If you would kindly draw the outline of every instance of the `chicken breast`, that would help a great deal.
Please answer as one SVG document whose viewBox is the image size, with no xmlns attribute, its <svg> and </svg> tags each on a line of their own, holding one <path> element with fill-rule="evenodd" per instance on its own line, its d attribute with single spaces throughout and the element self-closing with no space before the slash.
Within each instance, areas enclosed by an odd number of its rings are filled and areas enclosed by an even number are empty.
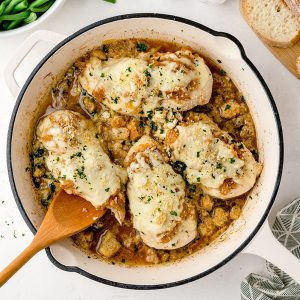
<svg viewBox="0 0 300 300">
<path fill-rule="evenodd" d="M 161 107 L 178 111 L 186 111 L 198 105 L 203 105 L 209 102 L 211 96 L 213 79 L 210 71 L 203 59 L 198 54 L 194 54 L 189 50 L 184 50 L 173 53 L 155 53 L 154 55 L 142 54 L 135 58 L 124 57 L 122 58 L 110 58 L 104 61 L 94 56 L 91 57 L 82 73 L 79 77 L 79 81 L 81 85 L 87 92 L 112 109 L 120 113 L 135 116 L 147 116 L 148 112 Z"/>
<path fill-rule="evenodd" d="M 196 228 L 197 224 L 195 208 L 185 200 L 185 183 L 181 175 L 175 173 L 170 165 L 165 162 L 154 141 L 148 136 L 143 136 L 130 150 L 126 158 L 127 168 L 129 179 L 127 187 L 127 192 L 131 213 L 133 217 L 133 226 L 140 232 L 142 240 L 149 246 L 158 249 L 174 249 L 182 247 L 194 239 L 196 235 Z"/>
<path fill-rule="evenodd" d="M 46 165 L 56 180 L 60 182 L 61 187 L 68 193 L 78 195 L 91 202 L 96 208 L 101 207 L 106 207 L 112 210 L 120 223 L 125 218 L 125 198 L 123 192 L 127 177 L 126 170 L 112 163 L 107 155 L 101 147 L 99 141 L 96 136 L 96 131 L 91 121 L 88 120 L 78 113 L 68 110 L 58 110 L 48 115 L 41 120 L 37 127 L 36 136 L 48 151 L 48 155 L 46 158 Z"/>
<path fill-rule="evenodd" d="M 254 185 L 261 171 L 262 167 L 260 163 L 256 162 L 251 152 L 241 143 L 233 143 L 227 133 L 221 131 L 216 124 L 211 121 L 204 120 L 183 126 L 179 125 L 167 135 L 171 137 L 168 152 L 171 156 L 171 160 L 183 163 L 182 170 L 190 184 L 200 183 L 204 192 L 211 196 L 222 199 L 227 199 L 239 196 L 250 190 Z"/>
</svg>

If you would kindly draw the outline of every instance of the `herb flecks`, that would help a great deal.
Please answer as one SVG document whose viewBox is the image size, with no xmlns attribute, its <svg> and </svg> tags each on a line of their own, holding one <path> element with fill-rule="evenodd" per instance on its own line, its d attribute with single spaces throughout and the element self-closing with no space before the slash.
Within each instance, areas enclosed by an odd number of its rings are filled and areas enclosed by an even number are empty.
<svg viewBox="0 0 300 300">
<path fill-rule="evenodd" d="M 175 211 L 170 211 L 170 214 L 173 216 L 177 216 L 177 212 Z"/>
<path fill-rule="evenodd" d="M 76 157 L 82 157 L 82 152 L 77 152 L 73 154 L 70 156 L 70 159 L 72 159 Z"/>
<path fill-rule="evenodd" d="M 137 43 L 136 47 L 137 49 L 137 51 L 142 52 L 146 52 L 148 50 L 148 46 L 144 43 Z"/>
<path fill-rule="evenodd" d="M 85 171 L 85 167 L 83 166 L 80 167 L 82 168 L 77 168 L 75 171 L 74 179 L 78 178 L 77 177 L 77 175 L 80 179 L 84 179 L 87 180 L 87 177 L 84 171 Z"/>
<path fill-rule="evenodd" d="M 226 71 L 224 69 L 220 69 L 219 73 L 220 71 L 220 75 L 224 76 L 225 74 L 226 76 Z"/>
</svg>

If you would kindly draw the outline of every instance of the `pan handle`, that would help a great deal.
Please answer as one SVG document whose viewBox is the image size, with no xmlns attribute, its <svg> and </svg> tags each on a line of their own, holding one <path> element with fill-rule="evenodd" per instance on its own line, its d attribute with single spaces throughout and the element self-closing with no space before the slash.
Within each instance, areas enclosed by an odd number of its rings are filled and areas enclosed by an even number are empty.
<svg viewBox="0 0 300 300">
<path fill-rule="evenodd" d="M 16 97 L 21 87 L 18 84 L 15 78 L 15 72 L 21 63 L 27 55 L 34 47 L 39 41 L 44 41 L 49 42 L 55 45 L 62 41 L 66 36 L 58 33 L 44 30 L 40 30 L 35 32 L 29 36 L 24 41 L 18 48 L 11 58 L 4 70 L 4 77 L 7 85 L 12 95 Z"/>
<path fill-rule="evenodd" d="M 300 283 L 300 260 L 294 255 L 277 240 L 273 234 L 270 228 L 268 221 L 265 221 L 262 227 L 259 231 L 255 236 L 251 242 L 242 252 L 243 253 L 252 254 L 257 255 L 267 260 L 282 270 L 295 280 L 296 282 Z"/>
</svg>

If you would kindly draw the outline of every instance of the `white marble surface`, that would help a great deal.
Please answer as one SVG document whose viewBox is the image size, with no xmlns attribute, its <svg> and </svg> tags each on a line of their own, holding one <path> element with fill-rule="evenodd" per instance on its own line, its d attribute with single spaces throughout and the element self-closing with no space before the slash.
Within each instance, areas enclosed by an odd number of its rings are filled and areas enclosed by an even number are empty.
<svg viewBox="0 0 300 300">
<path fill-rule="evenodd" d="M 67 0 L 65 6 L 57 13 L 38 28 L 69 34 L 92 22 L 108 17 L 120 14 L 139 12 L 158 12 L 177 15 L 199 22 L 216 30 L 228 32 L 236 36 L 243 44 L 247 54 L 259 70 L 269 86 L 277 104 L 283 125 L 285 144 L 285 160 L 283 178 L 278 195 L 270 216 L 273 220 L 275 212 L 300 193 L 299 181 L 300 157 L 300 82 L 289 73 L 268 51 L 244 22 L 239 12 L 238 0 L 230 0 L 219 6 L 208 6 L 196 0 L 119 0 L 115 6 L 100 0 Z M 251 272 L 264 272 L 264 259 L 248 255 L 239 255 L 225 266 L 207 277 L 183 286 L 170 289 L 151 291 L 142 291 L 126 290 L 110 287 L 90 280 L 75 273 L 68 273 L 60 270 L 53 266 L 46 256 L 45 252 L 41 252 L 11 279 L 0 291 L 0 299 L 7 300 L 23 299 L 27 300 L 44 299 L 84 300 L 93 299 L 141 299 L 145 300 L 168 299 L 239 299 L 239 288 L 241 280 Z M 3 68 L 17 47 L 26 37 L 31 32 L 8 38 L 0 38 L 0 99 L 1 103 L 0 116 L 0 255 L 0 270 L 25 247 L 33 237 L 19 213 L 12 195 L 7 177 L 6 160 L 6 136 L 11 112 L 13 108 L 14 101 L 5 84 L 3 76 Z M 41 57 L 46 46 L 40 44 L 37 57 L 28 57 L 26 62 L 18 72 L 18 77 L 22 83 L 34 65 L 38 56 Z"/>
</svg>

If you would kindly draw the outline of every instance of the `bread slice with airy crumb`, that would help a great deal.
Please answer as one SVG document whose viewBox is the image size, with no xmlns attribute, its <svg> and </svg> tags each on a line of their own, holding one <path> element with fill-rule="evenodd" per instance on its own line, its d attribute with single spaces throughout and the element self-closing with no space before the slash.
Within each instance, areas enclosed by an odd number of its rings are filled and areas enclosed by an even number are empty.
<svg viewBox="0 0 300 300">
<path fill-rule="evenodd" d="M 300 0 L 284 0 L 287 5 L 290 9 L 298 18 L 299 20 L 300 18 Z"/>
<path fill-rule="evenodd" d="M 283 0 L 241 0 L 240 3 L 242 14 L 248 23 L 259 36 L 271 46 L 281 47 L 285 48 L 290 46 L 297 42 L 300 37 L 300 22 L 296 15 L 291 11 Z"/>
</svg>

